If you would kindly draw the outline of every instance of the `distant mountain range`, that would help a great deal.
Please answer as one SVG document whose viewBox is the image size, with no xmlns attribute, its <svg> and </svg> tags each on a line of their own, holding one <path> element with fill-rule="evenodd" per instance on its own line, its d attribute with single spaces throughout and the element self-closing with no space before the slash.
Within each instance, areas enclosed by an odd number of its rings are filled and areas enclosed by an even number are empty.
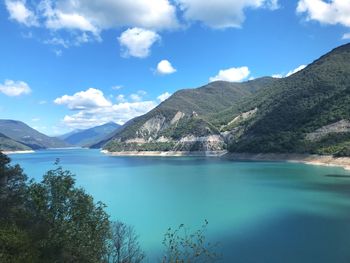
<svg viewBox="0 0 350 263">
<path fill-rule="evenodd" d="M 100 141 L 117 131 L 120 125 L 112 122 L 99 126 L 84 130 L 76 130 L 64 135 L 57 137 L 50 137 L 43 134 L 30 127 L 26 124 L 22 122 L 13 120 L 0 120 L 0 150 L 7 151 L 14 151 L 35 150 L 53 148 L 64 148 L 74 146 L 82 146 L 87 147 Z"/>
<path fill-rule="evenodd" d="M 97 143 L 103 140 L 110 134 L 117 131 L 121 126 L 113 122 L 110 122 L 105 124 L 88 129 L 84 130 L 76 130 L 64 135 L 57 137 L 62 140 L 63 140 L 67 143 L 75 146 L 88 147 Z"/>
<path fill-rule="evenodd" d="M 120 151 L 202 151 L 227 149 L 233 152 L 249 152 L 253 153 L 268 152 L 283 153 L 288 152 L 350 155 L 350 43 L 335 49 L 314 62 L 304 69 L 288 77 L 279 79 L 273 78 L 262 78 L 242 83 L 214 82 L 200 88 L 181 90 L 177 92 L 153 110 L 128 122 L 111 137 L 105 139 L 94 145 L 112 152 Z"/>
<path fill-rule="evenodd" d="M 3 150 L 22 150 L 54 148 L 60 148 L 67 147 L 70 145 L 65 142 L 57 138 L 47 136 L 39 132 L 22 122 L 13 120 L 0 120 L 0 132 L 1 136 L 0 149 Z"/>
</svg>

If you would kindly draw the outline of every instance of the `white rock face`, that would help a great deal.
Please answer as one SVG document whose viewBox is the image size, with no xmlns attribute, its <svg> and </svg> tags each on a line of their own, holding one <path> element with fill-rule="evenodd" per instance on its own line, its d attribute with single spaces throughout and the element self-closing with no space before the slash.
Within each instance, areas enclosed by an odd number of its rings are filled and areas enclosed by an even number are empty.
<svg viewBox="0 0 350 263">
<path fill-rule="evenodd" d="M 258 109 L 256 108 L 250 111 L 246 112 L 245 112 L 241 114 L 236 117 L 230 122 L 229 121 L 228 126 L 235 124 L 236 124 L 249 118 L 253 116 L 257 113 Z"/>
<path fill-rule="evenodd" d="M 146 143 L 145 139 L 141 138 L 132 138 L 134 139 L 129 139 L 124 142 L 129 143 L 133 143 L 142 144 Z"/>
<path fill-rule="evenodd" d="M 173 118 L 170 123 L 172 125 L 176 125 L 179 121 L 181 119 L 185 116 L 185 113 L 178 111 Z"/>
<path fill-rule="evenodd" d="M 341 133 L 350 132 L 350 121 L 346 120 L 341 120 L 339 121 L 322 127 L 311 133 L 309 133 L 306 135 L 306 139 L 310 141 L 317 141 L 321 139 L 331 133 Z"/>
<path fill-rule="evenodd" d="M 201 137 L 196 137 L 192 135 L 181 138 L 176 145 L 175 148 L 176 151 L 220 151 L 222 150 L 225 143 L 223 139 L 220 135 L 213 135 Z"/>
<path fill-rule="evenodd" d="M 158 133 L 163 129 L 166 121 L 165 117 L 161 115 L 158 115 L 154 117 L 145 122 L 137 133 L 138 137 L 146 137 L 150 136 L 154 138 L 157 137 Z"/>
</svg>

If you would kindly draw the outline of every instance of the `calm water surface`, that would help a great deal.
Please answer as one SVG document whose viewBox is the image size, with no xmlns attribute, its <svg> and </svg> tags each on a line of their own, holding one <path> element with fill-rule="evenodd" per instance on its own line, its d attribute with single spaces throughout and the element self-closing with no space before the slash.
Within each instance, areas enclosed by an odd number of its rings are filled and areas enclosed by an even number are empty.
<svg viewBox="0 0 350 263">
<path fill-rule="evenodd" d="M 157 262 L 164 232 L 171 226 L 176 226 L 182 223 L 194 229 L 199 228 L 206 218 L 209 222 L 208 234 L 209 240 L 220 242 L 220 250 L 224 256 L 222 262 L 266 263 L 297 262 L 350 262 L 350 177 L 350 173 L 341 168 L 312 166 L 279 162 L 234 162 L 212 158 L 112 157 L 106 156 L 95 150 L 57 150 L 43 151 L 32 154 L 12 155 L 12 159 L 23 167 L 30 178 L 41 179 L 45 171 L 52 168 L 56 158 L 60 158 L 62 166 L 76 174 L 77 184 L 83 187 L 98 200 L 108 205 L 107 211 L 113 219 L 118 219 L 134 226 L 140 237 L 140 242 L 147 253 L 149 262 Z"/>
</svg>

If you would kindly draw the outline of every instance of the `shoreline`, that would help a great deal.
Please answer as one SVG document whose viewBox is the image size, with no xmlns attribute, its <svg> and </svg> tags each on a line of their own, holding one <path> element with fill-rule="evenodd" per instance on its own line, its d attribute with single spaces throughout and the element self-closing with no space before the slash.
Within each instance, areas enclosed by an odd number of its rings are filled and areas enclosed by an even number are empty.
<svg viewBox="0 0 350 263">
<path fill-rule="evenodd" d="M 16 154 L 22 154 L 35 153 L 35 151 L 33 150 L 24 150 L 22 151 L 2 151 L 2 153 L 7 155 Z"/>
<path fill-rule="evenodd" d="M 341 167 L 345 169 L 350 171 L 350 157 L 334 157 L 330 155 L 301 154 L 286 154 L 264 153 L 257 154 L 245 153 L 230 153 L 226 151 L 216 151 L 198 152 L 176 151 L 163 152 L 161 151 L 140 151 L 110 152 L 106 150 L 101 150 L 101 153 L 111 156 L 131 156 L 166 157 L 215 157 L 222 158 L 234 161 L 277 161 L 281 162 L 302 163 L 310 165 L 327 166 Z"/>
<path fill-rule="evenodd" d="M 221 157 L 226 154 L 227 154 L 227 151 L 196 151 L 192 152 L 188 151 L 169 151 L 165 152 L 163 151 L 132 151 L 114 152 L 110 152 L 106 150 L 101 150 L 101 153 L 111 156 L 139 156 L 160 157 L 183 157 L 187 156 L 192 157 Z"/>
<path fill-rule="evenodd" d="M 267 153 L 261 154 L 239 153 L 228 153 L 223 157 L 230 160 L 245 161 L 243 160 L 250 161 L 278 161 L 296 163 L 302 163 L 310 165 L 325 166 L 341 167 L 346 170 L 350 170 L 350 157 L 334 157 L 330 155 L 303 154 L 281 154 Z"/>
</svg>

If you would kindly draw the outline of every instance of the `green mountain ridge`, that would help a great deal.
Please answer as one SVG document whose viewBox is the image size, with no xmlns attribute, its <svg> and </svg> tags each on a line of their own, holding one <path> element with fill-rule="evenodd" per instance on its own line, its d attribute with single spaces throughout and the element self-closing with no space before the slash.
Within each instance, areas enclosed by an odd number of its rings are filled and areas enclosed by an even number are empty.
<svg viewBox="0 0 350 263">
<path fill-rule="evenodd" d="M 70 146 L 70 145 L 63 141 L 57 138 L 47 136 L 41 133 L 30 127 L 26 124 L 22 122 L 13 120 L 0 120 L 0 133 L 9 139 L 18 143 L 18 150 L 26 150 L 31 149 L 35 150 L 39 149 L 56 148 L 62 148 Z M 3 150 L 13 150 L 11 149 L 6 149 L 5 141 L 3 141 L 4 144 L 0 143 L 0 147 Z"/>
<path fill-rule="evenodd" d="M 337 48 L 316 60 L 304 69 L 288 77 L 279 79 L 266 77 L 242 83 L 214 82 L 200 88 L 180 90 L 147 114 L 136 118 L 129 122 L 110 138 L 97 145 L 109 151 L 177 150 L 182 151 L 213 151 L 227 149 L 233 152 L 262 153 L 306 153 L 333 154 L 339 156 L 350 155 L 350 43 Z"/>
<path fill-rule="evenodd" d="M 0 134 L 0 151 L 24 151 L 31 150 L 31 148 L 12 139 L 8 137 L 1 133 Z"/>
</svg>

